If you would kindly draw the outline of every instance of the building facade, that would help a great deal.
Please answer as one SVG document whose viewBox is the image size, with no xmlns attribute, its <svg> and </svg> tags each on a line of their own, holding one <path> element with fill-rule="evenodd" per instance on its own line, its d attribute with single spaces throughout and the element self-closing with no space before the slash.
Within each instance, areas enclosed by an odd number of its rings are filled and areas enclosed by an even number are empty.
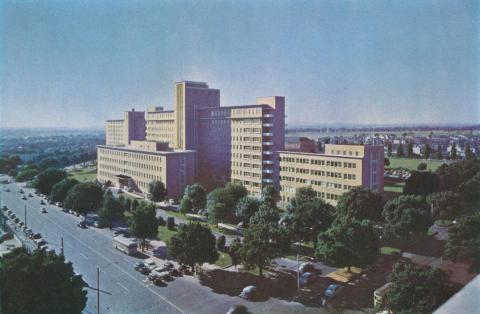
<svg viewBox="0 0 480 314">
<path fill-rule="evenodd" d="M 354 187 L 361 186 L 368 188 L 376 192 L 383 193 L 383 177 L 384 159 L 383 146 L 347 145 L 325 144 L 325 154 L 318 154 L 298 152 L 281 151 L 278 155 L 279 163 L 279 175 L 281 188 L 280 192 L 281 202 L 285 204 L 289 202 L 295 195 L 296 190 L 301 187 L 310 186 L 316 191 L 318 196 L 335 206 L 340 195 Z"/>
</svg>

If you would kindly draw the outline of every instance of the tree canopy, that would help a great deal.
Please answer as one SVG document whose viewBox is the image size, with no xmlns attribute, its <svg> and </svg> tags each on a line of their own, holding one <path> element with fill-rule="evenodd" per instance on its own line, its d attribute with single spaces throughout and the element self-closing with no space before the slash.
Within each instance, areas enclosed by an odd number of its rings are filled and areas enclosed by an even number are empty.
<svg viewBox="0 0 480 314">
<path fill-rule="evenodd" d="M 141 202 L 135 210 L 132 210 L 131 214 L 132 214 L 129 220 L 129 225 L 130 229 L 134 235 L 142 240 L 142 251 L 145 246 L 145 240 L 148 238 L 152 238 L 156 236 L 158 232 L 158 220 L 156 219 L 156 215 L 155 206 L 151 205 L 144 202 Z"/>
<path fill-rule="evenodd" d="M 104 193 L 103 199 L 102 206 L 98 211 L 99 218 L 102 223 L 108 225 L 111 230 L 112 227 L 112 223 L 116 220 L 121 218 L 124 212 L 124 208 L 122 202 L 118 199 L 115 198 L 110 190 Z"/>
<path fill-rule="evenodd" d="M 406 180 L 403 192 L 405 194 L 423 195 L 425 196 L 432 193 L 439 191 L 440 184 L 440 180 L 437 174 L 431 172 L 423 171 L 412 171 L 410 177 Z"/>
<path fill-rule="evenodd" d="M 202 209 L 205 208 L 206 204 L 206 191 L 200 184 L 196 183 L 194 184 L 186 187 L 185 190 L 184 194 L 182 199 L 187 199 L 190 201 L 191 205 L 191 209 L 196 210 Z"/>
<path fill-rule="evenodd" d="M 279 198 L 279 193 L 275 188 L 273 185 L 266 185 L 262 190 L 262 201 L 271 205 L 272 206 L 276 206 L 276 204 Z"/>
<path fill-rule="evenodd" d="M 471 266 L 470 270 L 476 272 L 480 272 L 480 213 L 477 213 L 471 216 L 468 216 L 462 219 L 455 225 L 449 229 L 447 241 L 444 254 L 446 258 L 456 260 L 460 258 L 466 258 L 471 262 Z"/>
<path fill-rule="evenodd" d="M 149 199 L 154 202 L 159 202 L 164 201 L 167 195 L 167 191 L 163 182 L 159 181 L 153 181 L 149 183 L 148 187 Z"/>
<path fill-rule="evenodd" d="M 333 266 L 338 267 L 348 267 L 349 272 L 351 266 L 365 267 L 375 262 L 379 254 L 378 237 L 375 232 L 371 221 L 367 220 L 357 221 L 359 220 L 345 220 L 343 221 L 337 221 L 327 230 L 319 234 L 315 253 L 320 260 L 324 261 Z"/>
<path fill-rule="evenodd" d="M 32 179 L 38 174 L 38 170 L 35 168 L 30 168 L 28 169 L 23 169 L 19 171 L 15 178 L 16 181 L 19 182 L 24 182 Z"/>
<path fill-rule="evenodd" d="M 234 208 L 235 204 L 230 194 L 223 188 L 217 188 L 210 192 L 207 196 L 207 208 L 209 216 L 209 220 L 215 223 L 221 222 L 230 219 L 233 215 Z"/>
<path fill-rule="evenodd" d="M 2 313 L 27 313 L 48 314 L 53 313 L 80 314 L 86 305 L 87 297 L 87 292 L 83 290 L 83 282 L 80 276 L 75 276 L 71 262 L 65 263 L 64 255 L 48 254 L 41 250 L 36 251 L 30 255 L 22 248 L 18 248 L 0 258 L 0 300 Z"/>
<path fill-rule="evenodd" d="M 62 180 L 54 185 L 53 186 L 51 191 L 49 195 L 49 199 L 54 202 L 62 202 L 64 201 L 66 197 L 68 192 L 71 188 L 79 183 L 76 179 L 70 178 L 67 177 Z"/>
<path fill-rule="evenodd" d="M 218 259 L 218 253 L 216 249 L 216 241 L 215 237 L 209 228 L 198 223 L 188 223 L 188 224 L 180 226 L 178 232 L 171 237 L 170 241 L 167 242 L 168 251 L 171 256 L 180 263 L 188 265 L 193 269 L 196 264 L 213 263 Z"/>
<path fill-rule="evenodd" d="M 61 181 L 67 177 L 67 175 L 65 171 L 61 169 L 52 168 L 48 168 L 39 174 L 38 175 L 34 185 L 37 190 L 43 194 L 47 195 L 50 194 L 52 187 L 57 183 Z"/>
<path fill-rule="evenodd" d="M 438 192 L 428 195 L 426 199 L 428 204 L 430 204 L 433 208 L 433 215 L 437 217 L 441 217 L 446 216 L 453 219 L 461 213 L 463 208 L 463 200 L 460 194 L 455 192 L 449 191 L 441 191 L 443 192 Z"/>
<path fill-rule="evenodd" d="M 236 217 L 242 221 L 244 227 L 248 227 L 249 222 L 251 218 L 258 210 L 261 204 L 261 203 L 258 199 L 246 196 L 241 199 L 240 200 L 237 205 L 235 211 Z"/>
<path fill-rule="evenodd" d="M 389 278 L 391 284 L 386 295 L 387 307 L 395 313 L 403 314 L 412 313 L 424 314 L 431 313 L 443 300 L 442 298 L 447 280 L 447 276 L 440 268 L 426 268 L 410 263 L 395 263 Z"/>
<path fill-rule="evenodd" d="M 368 219 L 374 221 L 380 221 L 383 205 L 383 200 L 381 195 L 368 189 L 361 187 L 356 187 L 341 195 L 336 207 L 338 219 L 354 219 L 359 220 Z"/>
<path fill-rule="evenodd" d="M 91 182 L 85 183 L 80 183 L 74 186 L 69 190 L 65 199 L 65 207 L 77 211 L 81 213 L 85 213 L 88 211 L 95 211 L 102 205 L 103 195 L 103 191 L 101 187 Z"/>
</svg>

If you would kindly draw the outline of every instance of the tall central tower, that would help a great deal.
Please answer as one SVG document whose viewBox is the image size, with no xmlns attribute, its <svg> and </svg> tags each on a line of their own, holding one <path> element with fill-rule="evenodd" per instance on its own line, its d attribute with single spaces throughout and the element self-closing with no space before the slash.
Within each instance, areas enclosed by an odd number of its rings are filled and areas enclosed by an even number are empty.
<svg viewBox="0 0 480 314">
<path fill-rule="evenodd" d="M 184 81 L 176 83 L 174 104 L 176 131 L 176 148 L 186 150 L 196 150 L 198 141 L 197 134 L 197 124 L 195 111 L 200 108 L 215 107 L 220 107 L 220 91 L 217 89 L 210 89 L 207 83 L 201 82 Z"/>
</svg>

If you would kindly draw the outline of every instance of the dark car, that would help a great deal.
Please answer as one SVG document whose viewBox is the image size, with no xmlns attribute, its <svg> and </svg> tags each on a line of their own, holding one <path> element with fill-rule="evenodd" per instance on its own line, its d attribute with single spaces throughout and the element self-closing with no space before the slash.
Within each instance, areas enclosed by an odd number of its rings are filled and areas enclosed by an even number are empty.
<svg viewBox="0 0 480 314">
<path fill-rule="evenodd" d="M 138 271 L 141 269 L 139 268 L 145 267 L 145 264 L 142 262 L 138 262 L 136 263 L 135 264 L 134 269 Z"/>
<path fill-rule="evenodd" d="M 42 237 L 40 233 L 34 233 L 36 234 L 31 234 L 30 238 L 33 239 L 40 239 Z"/>
<path fill-rule="evenodd" d="M 76 225 L 79 227 L 83 229 L 86 229 L 87 227 L 87 223 L 86 225 L 85 221 L 81 221 Z"/>
<path fill-rule="evenodd" d="M 9 210 L 7 206 L 3 206 L 2 209 L 2 211 L 8 211 Z"/>
<path fill-rule="evenodd" d="M 182 276 L 182 274 L 179 270 L 175 269 L 171 269 L 169 273 L 171 276 L 178 277 Z"/>
<path fill-rule="evenodd" d="M 42 205 L 46 205 L 46 204 L 43 199 L 41 200 L 40 201 L 41 206 Z"/>
<path fill-rule="evenodd" d="M 29 192 L 28 197 L 32 197 L 34 196 L 30 193 Z"/>
<path fill-rule="evenodd" d="M 153 282 L 155 285 L 160 286 L 166 286 L 167 284 L 160 278 L 156 278 Z"/>
<path fill-rule="evenodd" d="M 156 280 L 154 279 L 160 278 L 159 274 L 155 272 L 153 272 L 149 274 L 147 278 L 149 279 L 147 280 L 154 281 Z"/>
<path fill-rule="evenodd" d="M 152 271 L 147 267 L 141 267 L 139 270 L 139 272 L 143 274 L 143 275 L 147 275 Z"/>
<path fill-rule="evenodd" d="M 24 195 L 22 198 L 22 200 L 27 200 L 27 197 Z"/>
</svg>

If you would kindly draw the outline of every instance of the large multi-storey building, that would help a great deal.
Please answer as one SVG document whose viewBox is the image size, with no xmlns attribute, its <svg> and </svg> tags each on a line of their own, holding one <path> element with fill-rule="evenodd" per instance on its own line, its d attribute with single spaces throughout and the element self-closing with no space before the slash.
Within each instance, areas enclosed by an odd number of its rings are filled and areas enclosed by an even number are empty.
<svg viewBox="0 0 480 314">
<path fill-rule="evenodd" d="M 280 165 L 279 173 L 281 189 L 280 194 L 282 203 L 288 203 L 295 194 L 297 189 L 304 186 L 311 186 L 318 196 L 324 199 L 331 204 L 336 204 L 340 195 L 356 186 L 362 186 L 377 192 L 383 193 L 383 179 L 384 157 L 383 146 L 345 145 L 325 144 L 325 154 L 318 154 L 299 152 L 283 151 L 279 152 L 278 157 Z"/>
<path fill-rule="evenodd" d="M 257 98 L 255 105 L 220 107 L 220 90 L 210 88 L 206 83 L 186 81 L 177 83 L 175 89 L 174 110 L 165 110 L 161 107 L 149 107 L 146 112 L 125 111 L 124 120 L 107 120 L 106 145 L 98 146 L 98 179 L 102 182 L 109 181 L 118 186 L 127 187 L 138 192 L 147 193 L 149 181 L 160 180 L 166 184 L 170 197 L 179 197 L 186 185 L 198 181 L 209 190 L 231 181 L 243 184 L 252 196 L 260 196 L 262 188 L 270 184 L 281 190 L 282 202 L 288 202 L 298 187 L 310 185 L 324 198 L 334 204 L 341 193 L 355 186 L 362 185 L 379 191 L 383 190 L 383 154 L 379 154 L 382 148 L 356 145 L 327 145 L 325 155 L 285 151 L 285 98 L 278 96 Z"/>
</svg>

